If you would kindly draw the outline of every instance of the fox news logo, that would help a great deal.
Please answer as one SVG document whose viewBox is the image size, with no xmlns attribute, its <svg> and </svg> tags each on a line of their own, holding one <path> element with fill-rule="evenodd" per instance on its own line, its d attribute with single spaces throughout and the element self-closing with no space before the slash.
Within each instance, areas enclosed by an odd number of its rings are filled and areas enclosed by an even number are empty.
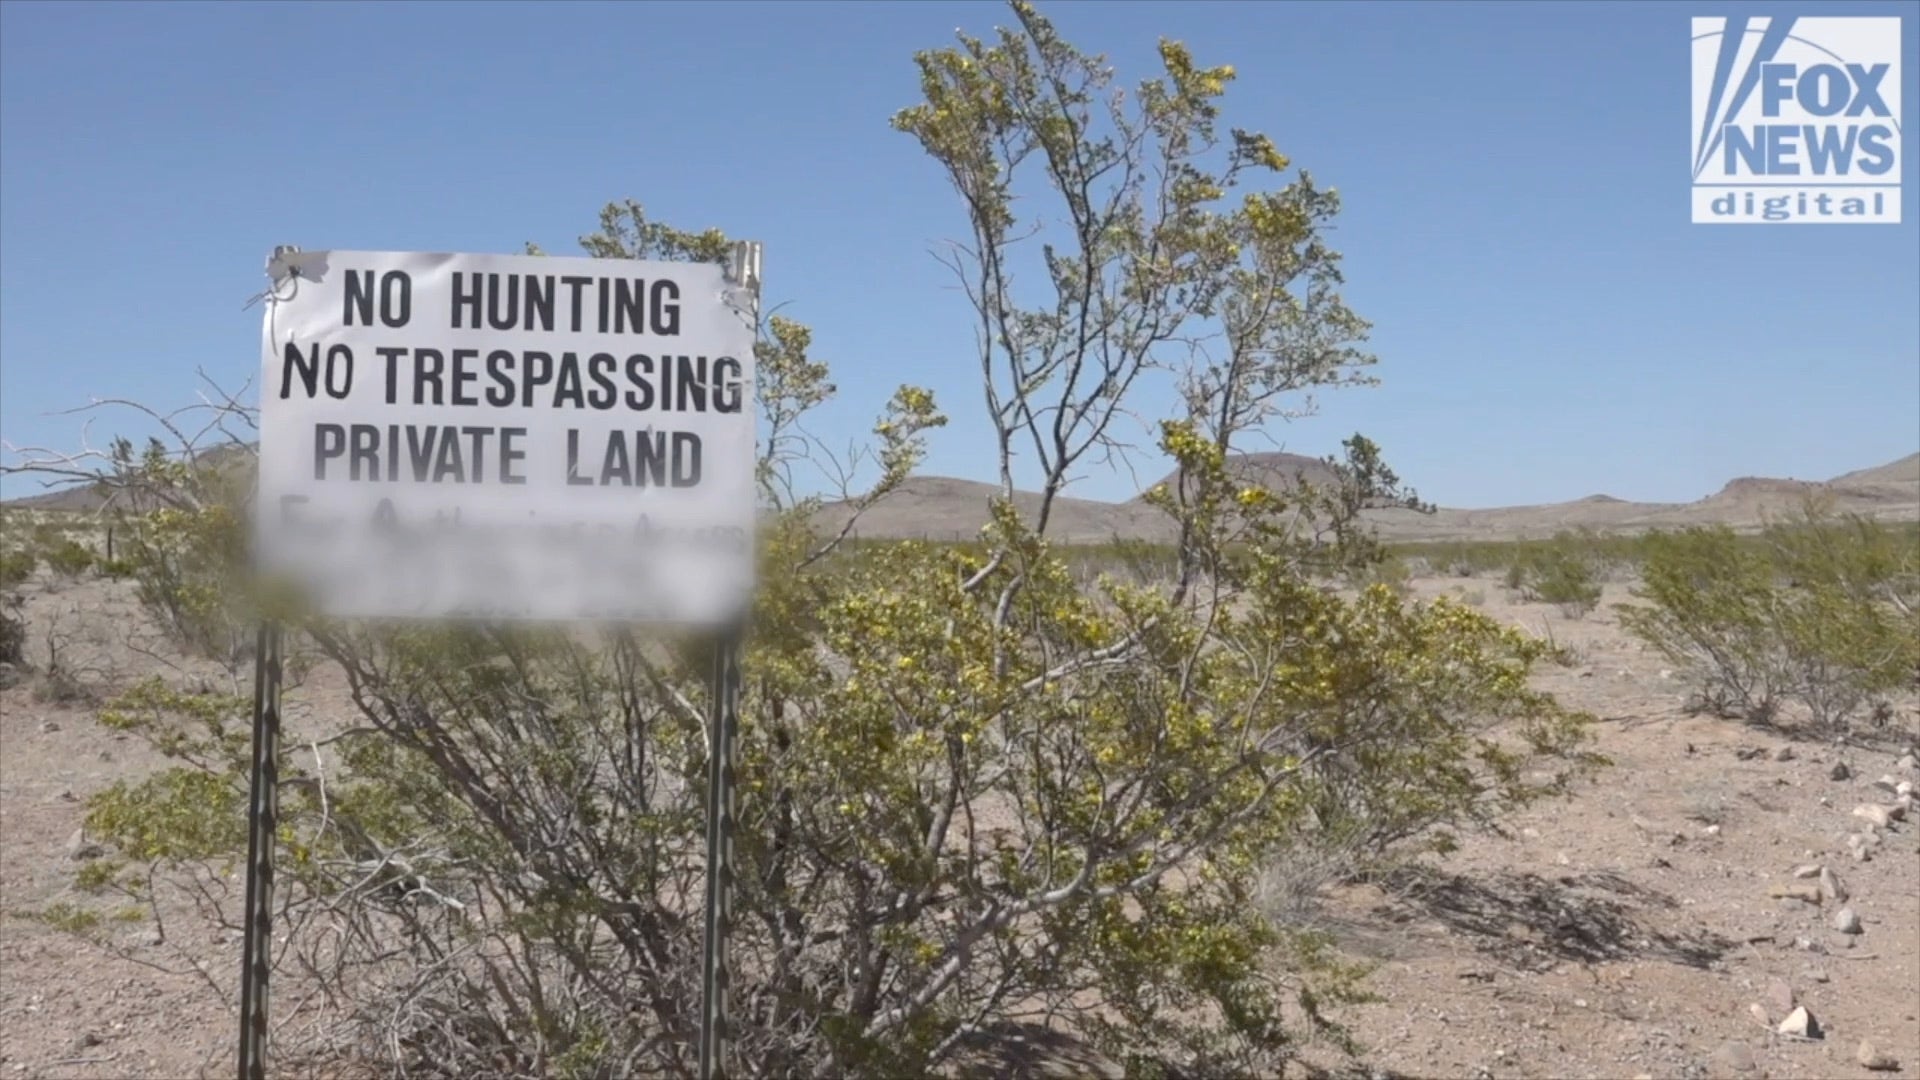
<svg viewBox="0 0 1920 1080">
<path fill-rule="evenodd" d="M 1695 223 L 1899 223 L 1901 202 L 1901 20 L 1897 17 L 1695 17 L 1692 19 L 1693 172 L 1692 219 Z"/>
</svg>

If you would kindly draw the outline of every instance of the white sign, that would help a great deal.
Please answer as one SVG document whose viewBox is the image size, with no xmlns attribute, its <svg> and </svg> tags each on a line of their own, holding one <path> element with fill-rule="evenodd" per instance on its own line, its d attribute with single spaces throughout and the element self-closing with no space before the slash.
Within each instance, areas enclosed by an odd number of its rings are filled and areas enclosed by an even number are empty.
<svg viewBox="0 0 1920 1080">
<path fill-rule="evenodd" d="M 1705 16 L 1692 18 L 1692 220 L 1696 223 L 1899 223 L 1901 219 L 1902 28 L 1899 16 Z"/>
<path fill-rule="evenodd" d="M 742 611 L 751 591 L 756 497 L 752 295 L 716 265 L 558 257 L 323 251 L 275 255 L 278 278 L 264 318 L 257 534 L 261 566 L 301 582 L 325 611 L 344 616 L 717 623 Z"/>
</svg>

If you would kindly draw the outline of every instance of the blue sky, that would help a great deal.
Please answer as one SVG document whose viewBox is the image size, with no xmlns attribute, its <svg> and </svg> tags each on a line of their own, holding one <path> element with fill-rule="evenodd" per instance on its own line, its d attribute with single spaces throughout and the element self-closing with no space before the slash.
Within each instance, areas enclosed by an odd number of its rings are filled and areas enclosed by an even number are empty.
<svg viewBox="0 0 1920 1080">
<path fill-rule="evenodd" d="M 7 3 L 0 5 L 0 433 L 13 444 L 77 445 L 81 421 L 49 413 L 109 394 L 174 405 L 191 401 L 196 366 L 235 386 L 258 367 L 258 309 L 243 312 L 270 247 L 514 252 L 528 239 L 567 252 L 607 200 L 634 196 L 660 219 L 764 241 L 769 298 L 815 327 L 817 354 L 833 363 L 842 397 L 818 426 L 831 434 L 863 430 L 896 383 L 931 385 L 955 421 L 936 435 L 926 472 L 989 478 L 993 471 L 973 370 L 966 306 L 928 250 L 965 224 L 938 168 L 886 120 L 918 95 L 911 53 L 1010 20 L 996 3 L 301 4 Z M 1702 14 L 1904 14 L 1906 115 L 1920 108 L 1920 4 L 1075 2 L 1047 8 L 1070 41 L 1110 56 L 1127 84 L 1151 74 L 1159 35 L 1185 40 L 1200 62 L 1238 67 L 1224 121 L 1262 131 L 1346 201 L 1333 244 L 1345 253 L 1349 302 L 1373 323 L 1381 386 L 1329 395 L 1319 416 L 1274 431 L 1284 448 L 1319 455 L 1363 430 L 1426 498 L 1457 507 L 1556 501 L 1602 492 L 1638 499 L 1697 499 L 1738 474 L 1823 478 L 1920 450 L 1920 188 L 1908 139 L 1901 226 L 1704 226 L 1687 221 L 1688 17 Z M 1135 477 L 1093 470 L 1071 493 L 1126 498 Z"/>
</svg>

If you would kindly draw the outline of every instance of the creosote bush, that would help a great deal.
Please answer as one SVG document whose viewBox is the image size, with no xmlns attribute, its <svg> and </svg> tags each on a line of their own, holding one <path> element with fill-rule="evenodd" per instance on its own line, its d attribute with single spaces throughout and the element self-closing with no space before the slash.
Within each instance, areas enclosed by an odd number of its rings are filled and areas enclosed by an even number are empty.
<svg viewBox="0 0 1920 1080">
<path fill-rule="evenodd" d="M 1598 605 L 1602 592 L 1594 562 L 1562 540 L 1553 544 L 1534 547 L 1521 553 L 1508 570 L 1506 584 L 1527 600 L 1558 605 L 1569 618 L 1577 618 L 1589 613 Z"/>
<path fill-rule="evenodd" d="M 807 416 L 835 392 L 802 324 L 769 318 L 757 353 L 766 521 L 742 702 L 732 1053 L 743 1076 L 906 1076 L 946 1069 L 1007 1024 L 1050 1021 L 1137 1074 L 1274 1074 L 1306 1031 L 1332 1029 L 1323 1008 L 1364 991 L 1324 938 L 1274 920 L 1260 901 L 1269 865 L 1320 845 L 1362 859 L 1446 846 L 1451 834 L 1557 792 L 1600 760 L 1584 749 L 1585 721 L 1527 685 L 1545 646 L 1450 599 L 1418 604 L 1377 580 L 1348 597 L 1325 582 L 1366 579 L 1382 557 L 1356 520 L 1361 505 L 1414 503 L 1365 437 L 1349 439 L 1329 485 L 1277 492 L 1238 481 L 1227 466 L 1234 447 L 1319 388 L 1363 383 L 1365 323 L 1345 307 L 1326 229 L 1339 204 L 1259 134 L 1216 127 L 1232 68 L 1200 66 L 1179 43 L 1161 44 L 1162 71 L 1127 94 L 1028 4 L 1012 4 L 1016 27 L 917 56 L 924 100 L 895 116 L 956 189 L 967 233 L 951 255 L 984 327 L 977 357 L 1002 487 L 972 545 L 852 543 L 817 526 L 820 498 L 794 495 Z M 700 643 L 624 631 L 336 623 L 274 599 L 294 651 L 343 672 L 352 712 L 281 761 L 284 966 L 318 988 L 307 1053 L 337 1046 L 420 1076 L 687 1075 L 698 1021 L 707 658 Z M 232 918 L 211 885 L 243 852 L 246 701 L 152 682 L 111 703 L 102 722 L 151 742 L 179 764 L 93 800 L 88 824 L 115 852 L 84 870 L 90 888 L 137 900 L 156 872 Z M 122 452 L 110 480 L 144 496 L 124 517 L 128 563 L 145 605 L 189 640 L 217 642 L 239 624 L 218 598 L 241 566 L 243 510 L 223 476 Z M 1051 509 L 1077 466 L 1118 448 L 1134 386 L 1158 377 L 1180 387 L 1182 405 L 1146 433 L 1178 469 L 1148 500 L 1179 527 L 1171 551 L 1121 548 L 1132 563 L 1107 573 L 1047 538 Z M 849 497 L 856 512 L 887 496 L 911 473 L 942 416 L 927 390 L 900 387 L 875 426 L 872 483 Z M 601 257 L 720 259 L 726 236 L 669 228 L 631 202 L 612 205 L 582 247 Z M 1066 222 L 1045 251 L 1037 296 L 1015 290 L 1010 266 L 1021 249 L 1029 176 Z M 1037 472 L 1038 509 L 1015 510 L 1015 462 Z"/>
<path fill-rule="evenodd" d="M 1689 673 L 1701 707 L 1726 715 L 1771 720 L 1783 702 L 1799 701 L 1820 725 L 1841 725 L 1870 700 L 1915 683 L 1920 663 L 1920 550 L 1903 531 L 1860 517 L 1835 518 L 1822 506 L 1812 503 L 1795 519 L 1771 524 L 1755 542 L 1745 542 L 1724 528 L 1699 528 L 1650 539 L 1637 596 L 1644 603 L 1621 606 L 1621 623 Z"/>
<path fill-rule="evenodd" d="M 20 610 L 20 597 L 11 593 L 0 593 L 0 663 L 19 665 L 24 663 L 27 638 L 27 624 Z"/>
<path fill-rule="evenodd" d="M 96 561 L 94 553 L 89 547 L 69 538 L 63 538 L 47 548 L 44 557 L 46 565 L 57 575 L 70 580 L 78 577 L 94 566 Z"/>
<path fill-rule="evenodd" d="M 7 550 L 0 552 L 0 587 L 12 587 L 23 583 L 29 579 L 38 564 L 38 557 L 30 550 Z"/>
</svg>

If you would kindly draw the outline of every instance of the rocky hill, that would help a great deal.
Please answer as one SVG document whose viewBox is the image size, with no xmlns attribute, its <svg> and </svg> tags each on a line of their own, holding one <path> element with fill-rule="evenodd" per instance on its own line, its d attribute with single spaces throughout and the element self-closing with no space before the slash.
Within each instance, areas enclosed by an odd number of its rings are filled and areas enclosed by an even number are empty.
<svg viewBox="0 0 1920 1080">
<path fill-rule="evenodd" d="M 1562 503 L 1482 509 L 1439 508 L 1430 514 L 1386 507 L 1363 512 L 1383 539 L 1398 541 L 1539 538 L 1570 528 L 1623 533 L 1717 523 L 1746 530 L 1795 511 L 1809 495 L 1830 499 L 1835 510 L 1886 520 L 1920 520 L 1920 453 L 1880 466 L 1821 481 L 1745 477 L 1734 479 L 1716 493 L 1690 503 L 1637 503 L 1601 493 Z M 854 532 L 862 537 L 947 539 L 976 536 L 994 485 L 935 477 L 918 477 L 863 516 Z M 1087 542 L 1115 538 L 1164 542 L 1172 533 L 1164 516 L 1137 496 L 1123 503 L 1064 498 L 1056 502 L 1051 534 L 1070 542 Z M 1230 473 L 1281 490 L 1303 478 L 1310 483 L 1326 483 L 1334 474 L 1325 462 L 1297 454 L 1244 454 L 1230 461 Z M 839 527 L 848 508 L 832 504 L 822 510 L 823 523 Z M 1023 508 L 1037 507 L 1037 496 L 1022 494 Z M 1173 483 L 1177 473 L 1158 482 Z"/>
<path fill-rule="evenodd" d="M 1688 503 L 1646 503 L 1597 494 L 1562 503 L 1482 509 L 1440 508 L 1430 514 L 1386 507 L 1364 513 L 1382 538 L 1393 541 L 1538 538 L 1571 528 L 1622 533 L 1714 523 L 1749 529 L 1796 510 L 1809 495 L 1830 499 L 1836 510 L 1892 521 L 1920 520 L 1920 453 L 1878 466 L 1854 471 L 1821 482 L 1746 476 L 1731 480 L 1716 493 Z M 852 534 L 862 538 L 960 540 L 976 538 L 998 485 L 951 477 L 917 476 L 863 514 Z M 1063 543 L 1097 543 L 1120 539 L 1165 543 L 1174 534 L 1167 517 L 1144 501 L 1144 492 L 1122 503 L 1062 496 L 1054 501 L 1048 533 Z M 1279 452 L 1235 455 L 1228 469 L 1239 480 L 1285 491 L 1299 482 L 1326 484 L 1335 476 L 1325 460 Z M 82 486 L 5 500 L 5 506 L 44 510 L 89 511 L 100 507 L 101 494 Z M 820 510 L 820 526 L 837 530 L 852 508 L 836 502 Z M 1039 495 L 1020 491 L 1015 500 L 1027 515 L 1038 512 Z M 33 481 L 11 477 L 6 495 L 23 489 Z M 1155 482 L 1171 484 L 1178 479 L 1176 471 Z"/>
</svg>

